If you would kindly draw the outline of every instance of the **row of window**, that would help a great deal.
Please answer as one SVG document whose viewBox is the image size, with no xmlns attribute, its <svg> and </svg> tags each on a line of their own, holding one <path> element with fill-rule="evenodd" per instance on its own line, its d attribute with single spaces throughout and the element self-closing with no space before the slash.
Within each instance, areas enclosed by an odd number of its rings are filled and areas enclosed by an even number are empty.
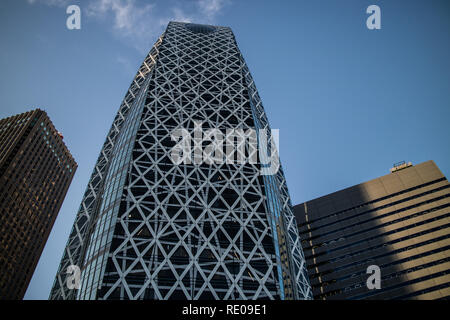
<svg viewBox="0 0 450 320">
<path fill-rule="evenodd" d="M 382 233 L 377 234 L 374 236 L 370 236 L 364 239 L 346 244 L 342 246 L 337 247 L 308 256 L 307 259 L 316 258 L 323 255 L 329 254 L 335 251 L 341 250 L 347 248 L 356 246 L 367 241 L 397 233 L 441 219 L 445 219 L 446 217 L 450 216 L 450 213 L 444 213 L 444 214 L 414 223 L 389 231 Z M 400 221 L 406 221 L 415 217 L 426 214 L 449 207 L 450 203 L 448 203 L 443 205 L 417 213 L 401 218 L 382 224 L 366 229 L 355 232 L 348 236 L 347 239 L 362 233 L 371 232 L 367 235 L 375 234 L 374 230 L 378 229 L 382 230 L 382 227 L 396 223 Z M 428 200 L 427 203 L 429 203 L 450 197 L 450 194 L 436 198 L 432 200 Z M 311 248 L 305 248 L 306 250 Z"/>
<path fill-rule="evenodd" d="M 308 227 L 317 222 L 332 217 L 336 217 L 339 215 L 344 214 L 356 209 L 362 208 L 381 201 L 401 195 L 406 193 L 438 183 L 447 180 L 445 177 L 429 182 L 413 187 L 394 193 L 388 195 L 359 205 L 336 212 L 307 221 L 309 222 L 299 224 L 299 228 Z M 317 230 L 318 229 L 336 223 L 334 222 L 322 225 L 316 228 L 311 228 L 305 231 L 301 232 L 301 234 Z M 355 217 L 355 216 L 348 217 L 346 216 L 338 220 L 340 221 Z M 385 206 L 379 207 L 375 210 L 380 210 L 385 208 Z M 406 200 L 400 200 L 394 203 L 400 203 Z M 385 205 L 389 207 L 392 203 Z M 361 214 L 363 214 L 370 211 L 366 211 Z"/>
<path fill-rule="evenodd" d="M 348 230 L 351 233 L 337 239 L 333 239 L 329 241 L 315 244 L 314 246 L 304 247 L 304 250 L 313 250 L 317 248 L 321 248 L 329 246 L 338 242 L 347 240 L 352 237 L 368 232 L 380 229 L 380 231 L 384 227 L 404 221 L 406 221 L 440 210 L 450 207 L 450 201 L 449 203 L 442 205 L 429 209 L 410 214 L 384 223 L 380 223 L 380 221 L 376 221 L 379 223 L 371 227 L 363 229 L 361 228 L 357 231 Z M 379 219 L 397 214 L 401 212 L 408 211 L 414 208 L 450 197 L 450 193 L 446 195 L 442 196 L 429 200 L 404 208 L 378 216 L 369 220 L 379 220 Z M 358 226 L 367 222 L 368 221 L 363 221 L 352 226 Z M 337 230 L 333 232 L 338 232 L 342 233 L 344 230 Z M 417 224 L 410 224 L 413 225 L 419 225 Z"/>
</svg>

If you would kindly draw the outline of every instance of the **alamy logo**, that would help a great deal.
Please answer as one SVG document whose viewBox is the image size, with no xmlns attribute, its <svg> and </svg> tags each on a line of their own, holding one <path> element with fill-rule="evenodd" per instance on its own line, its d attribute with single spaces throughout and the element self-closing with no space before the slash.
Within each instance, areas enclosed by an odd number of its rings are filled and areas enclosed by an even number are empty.
<svg viewBox="0 0 450 320">
<path fill-rule="evenodd" d="M 367 19 L 366 21 L 366 25 L 369 30 L 372 30 L 377 29 L 377 30 L 381 29 L 381 10 L 379 6 L 375 5 L 371 5 L 367 8 L 366 12 L 367 14 L 371 14 Z"/>
<path fill-rule="evenodd" d="M 75 5 L 71 5 L 67 7 L 66 12 L 66 13 L 71 15 L 66 19 L 66 25 L 69 30 L 72 30 L 77 29 L 77 30 L 81 29 L 81 11 L 79 6 Z"/>
<path fill-rule="evenodd" d="M 366 274 L 371 274 L 368 278 L 366 282 L 367 288 L 370 290 L 377 289 L 381 289 L 381 272 L 379 266 L 375 265 L 370 265 L 367 269 Z"/>
<path fill-rule="evenodd" d="M 174 130 L 171 135 L 171 140 L 177 142 L 171 153 L 171 159 L 173 163 L 177 165 L 182 164 L 245 164 L 243 163 L 255 164 L 260 163 L 260 175 L 273 175 L 277 173 L 280 167 L 278 154 L 279 136 L 279 129 L 271 130 L 270 135 L 267 130 L 243 129 L 227 129 L 225 133 L 221 130 L 216 128 L 202 130 L 202 122 L 198 121 L 194 121 L 194 128 L 193 133 L 183 128 Z"/>
<path fill-rule="evenodd" d="M 74 289 L 78 290 L 80 287 L 80 282 L 81 272 L 79 267 L 75 265 L 71 265 L 67 267 L 66 274 L 68 274 L 68 275 L 66 279 L 66 284 L 68 288 L 68 289 L 72 290 Z"/>
</svg>

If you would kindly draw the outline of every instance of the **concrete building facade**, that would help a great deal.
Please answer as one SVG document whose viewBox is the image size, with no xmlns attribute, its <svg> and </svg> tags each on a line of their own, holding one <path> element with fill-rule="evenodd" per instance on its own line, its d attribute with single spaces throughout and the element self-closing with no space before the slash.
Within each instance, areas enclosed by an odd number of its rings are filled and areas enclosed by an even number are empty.
<svg viewBox="0 0 450 320">
<path fill-rule="evenodd" d="M 394 166 L 390 174 L 298 205 L 294 207 L 306 260 L 313 293 L 315 299 L 441 299 L 450 297 L 450 186 L 446 178 L 432 160 L 416 165 L 402 163 Z M 380 289 L 368 289 L 367 282 L 372 273 L 367 273 L 369 266 L 379 266 L 381 281 Z"/>
</svg>

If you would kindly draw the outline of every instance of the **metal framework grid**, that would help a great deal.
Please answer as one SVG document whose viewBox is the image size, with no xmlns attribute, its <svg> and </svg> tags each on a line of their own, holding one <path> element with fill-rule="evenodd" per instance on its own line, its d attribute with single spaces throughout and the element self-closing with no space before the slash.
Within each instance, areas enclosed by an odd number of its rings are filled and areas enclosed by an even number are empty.
<svg viewBox="0 0 450 320">
<path fill-rule="evenodd" d="M 164 33 L 151 50 L 135 78 L 121 106 L 101 152 L 84 197 L 58 271 L 50 299 L 311 299 L 311 293 L 300 242 L 284 175 L 281 168 L 274 176 L 260 176 L 260 164 L 239 163 L 174 165 L 169 157 L 175 143 L 170 134 L 179 127 L 194 131 L 201 121 L 203 129 L 216 128 L 224 131 L 230 128 L 254 129 L 259 130 L 270 128 L 255 86 L 230 28 L 171 22 Z M 81 290 L 69 290 L 66 285 L 66 268 L 70 265 L 79 265 L 82 270 Z"/>
</svg>

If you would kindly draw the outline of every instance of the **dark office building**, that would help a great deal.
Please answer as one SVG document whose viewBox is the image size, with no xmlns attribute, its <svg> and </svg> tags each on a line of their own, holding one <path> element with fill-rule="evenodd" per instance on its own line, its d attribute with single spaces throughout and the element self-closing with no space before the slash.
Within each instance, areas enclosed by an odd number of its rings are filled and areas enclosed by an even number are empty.
<svg viewBox="0 0 450 320">
<path fill-rule="evenodd" d="M 428 161 L 417 165 L 403 163 L 395 165 L 390 174 L 298 205 L 294 207 L 314 297 L 317 299 L 448 299 L 450 295 L 450 184 L 433 161 Z M 368 289 L 367 282 L 374 272 L 366 273 L 370 265 L 378 265 L 381 276 L 380 289 Z"/>
<path fill-rule="evenodd" d="M 61 134 L 56 130 L 45 112 L 39 109 L 0 120 L 0 271 L 0 299 L 22 299 L 25 293 L 57 215 L 77 167 L 76 163 L 64 143 Z"/>
</svg>

